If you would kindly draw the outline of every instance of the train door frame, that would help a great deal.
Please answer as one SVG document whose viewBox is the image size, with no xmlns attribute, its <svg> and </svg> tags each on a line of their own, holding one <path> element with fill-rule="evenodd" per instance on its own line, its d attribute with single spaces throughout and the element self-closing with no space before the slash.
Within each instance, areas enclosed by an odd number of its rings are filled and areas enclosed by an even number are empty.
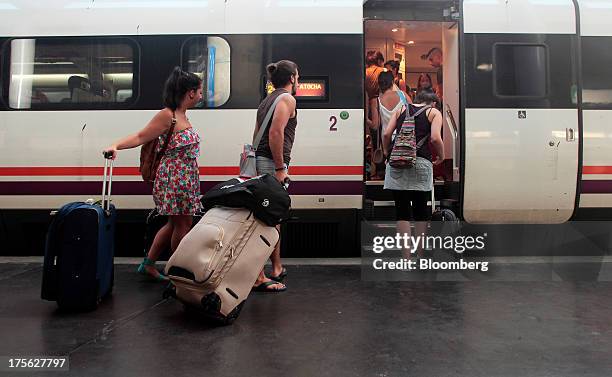
<svg viewBox="0 0 612 377">
<path fill-rule="evenodd" d="M 463 188 L 463 142 L 464 135 L 462 134 L 464 118 L 462 98 L 464 77 L 461 75 L 463 54 L 461 7 L 462 0 L 436 0 L 432 1 L 414 0 L 405 1 L 373 0 L 365 0 L 364 5 L 363 32 L 364 30 L 363 47 L 364 57 L 366 52 L 366 22 L 371 21 L 390 21 L 456 23 L 458 31 L 457 35 L 458 53 L 458 88 L 459 94 L 458 113 L 453 115 L 458 115 L 459 141 L 456 146 L 461 151 L 453 157 L 456 169 L 450 170 L 459 170 L 458 174 L 453 171 L 451 180 L 446 182 L 444 186 L 437 185 L 436 200 L 446 199 L 439 204 L 452 208 L 460 217 L 462 209 L 461 203 Z M 363 206 L 365 217 L 371 219 L 386 220 L 394 218 L 394 207 L 378 207 L 376 203 L 389 203 L 390 195 L 385 196 L 380 189 L 373 189 L 369 186 L 378 186 L 382 182 L 368 183 L 365 172 L 366 158 L 366 152 L 364 147 L 364 202 Z M 366 128 L 365 119 L 367 118 L 366 109 L 367 96 L 364 95 L 364 126 Z M 365 58 L 362 66 L 365 68 Z M 363 79 L 365 84 L 365 73 Z M 448 127 L 452 127 L 449 122 Z"/>
<path fill-rule="evenodd" d="M 612 216 L 612 198 L 610 186 L 612 158 L 610 152 L 612 134 L 608 133 L 606 127 L 610 122 L 612 106 L 610 98 L 607 94 L 611 87 L 609 71 L 611 56 L 605 46 L 609 46 L 612 38 L 612 30 L 608 21 L 612 13 L 608 3 L 603 1 L 598 2 L 575 0 L 579 54 L 577 59 L 579 66 L 579 85 L 578 96 L 581 107 L 580 115 L 581 127 L 581 171 L 577 185 L 579 190 L 573 220 L 610 220 Z"/>
</svg>

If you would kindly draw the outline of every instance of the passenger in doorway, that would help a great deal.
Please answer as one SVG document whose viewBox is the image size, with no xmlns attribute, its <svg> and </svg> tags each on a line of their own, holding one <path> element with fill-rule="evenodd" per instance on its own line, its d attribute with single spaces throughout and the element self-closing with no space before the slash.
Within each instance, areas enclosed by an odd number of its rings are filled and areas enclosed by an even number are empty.
<svg viewBox="0 0 612 377">
<path fill-rule="evenodd" d="M 435 108 L 434 103 L 438 100 L 431 87 L 425 87 L 417 94 L 414 104 L 409 104 L 395 111 L 391 116 L 384 130 L 383 141 L 385 156 L 389 156 L 392 146 L 391 144 L 393 133 L 400 130 L 407 113 L 415 117 L 415 134 L 417 145 L 417 155 L 416 164 L 410 168 L 398 168 L 387 165 L 384 183 L 384 189 L 391 190 L 395 203 L 397 226 L 398 233 L 406 233 L 410 236 L 410 221 L 416 221 L 415 228 L 417 236 L 426 232 L 427 224 L 431 217 L 431 209 L 426 205 L 433 189 L 433 165 L 438 165 L 444 161 L 444 150 L 441 136 L 442 124 L 442 114 Z M 432 165 L 432 146 L 436 157 Z"/>
<path fill-rule="evenodd" d="M 274 88 L 273 92 L 268 95 L 260 104 L 257 112 L 256 125 L 253 138 L 257 135 L 259 127 L 266 127 L 268 131 L 264 132 L 256 153 L 257 173 L 261 175 L 266 173 L 275 176 L 278 181 L 282 183 L 289 178 L 288 171 L 297 124 L 297 113 L 295 96 L 299 78 L 298 67 L 294 62 L 287 60 L 282 60 L 278 62 L 269 64 L 267 70 L 268 77 Z M 280 255 L 280 238 L 271 256 L 272 268 L 272 273 L 269 278 L 261 271 L 252 290 L 267 292 L 278 292 L 286 290 L 286 286 L 282 282 L 287 274 L 286 270 L 282 265 Z M 270 124 L 261 124 L 276 99 L 283 94 L 275 109 Z"/>
<path fill-rule="evenodd" d="M 377 137 L 376 143 L 372 157 L 371 171 L 373 180 L 384 178 L 385 170 L 385 163 L 383 145 L 383 135 L 390 120 L 396 112 L 411 102 L 404 92 L 398 89 L 394 83 L 395 79 L 392 71 L 384 71 L 378 77 L 378 86 L 380 90 L 376 105 L 379 114 L 380 122 L 380 126 L 375 128 Z"/>
<path fill-rule="evenodd" d="M 146 126 L 137 133 L 118 140 L 103 152 L 111 152 L 113 160 L 117 155 L 117 151 L 137 147 L 159 137 L 158 152 L 168 143 L 167 148 L 160 162 L 155 178 L 153 189 L 153 197 L 158 213 L 169 217 L 169 222 L 157 232 L 147 256 L 137 269 L 139 273 L 148 275 L 160 281 L 168 281 L 167 277 L 159 272 L 154 265 L 163 250 L 170 248 L 172 253 L 190 229 L 193 221 L 193 215 L 201 211 L 199 170 L 197 161 L 200 151 L 200 138 L 186 115 L 187 109 L 194 107 L 202 98 L 202 80 L 194 74 L 176 67 L 166 82 L 163 93 L 164 108 L 158 112 Z M 174 120 L 175 124 L 172 134 L 167 135 Z"/>
<path fill-rule="evenodd" d="M 400 110 L 406 106 L 407 102 L 405 94 L 401 91 L 395 90 L 393 74 L 389 71 L 380 74 L 378 78 L 378 83 L 380 90 L 380 94 L 377 100 L 377 107 L 379 107 L 381 124 L 381 136 L 384 134 L 391 120 L 396 114 Z"/>
<path fill-rule="evenodd" d="M 379 94 L 378 77 L 384 70 L 383 66 L 384 58 L 381 52 L 377 51 L 368 51 L 366 57 L 365 85 L 366 97 L 366 114 L 368 114 L 366 121 L 367 125 L 366 134 L 369 134 L 369 129 L 377 127 L 379 123 L 377 107 L 376 104 L 376 100 Z"/>
<path fill-rule="evenodd" d="M 379 74 L 384 71 L 383 65 L 384 61 L 384 58 L 381 52 L 377 51 L 368 51 L 366 57 L 366 71 L 365 73 L 366 77 L 365 86 L 366 92 L 368 99 L 372 99 L 378 97 L 379 90 L 378 85 L 377 79 Z"/>
<path fill-rule="evenodd" d="M 431 76 L 427 73 L 421 73 L 418 78 L 417 83 L 417 88 L 416 92 L 417 94 L 422 91 L 425 87 L 431 88 L 433 86 Z"/>
<path fill-rule="evenodd" d="M 440 99 L 443 100 L 443 57 L 442 50 L 437 47 L 433 47 L 428 53 L 421 56 L 421 60 L 427 60 L 431 66 L 437 69 L 436 74 L 436 83 L 435 92 Z"/>
<path fill-rule="evenodd" d="M 394 78 L 394 90 L 398 91 L 401 90 L 404 94 L 408 93 L 407 87 L 405 82 L 400 76 L 399 70 L 400 66 L 400 62 L 397 60 L 390 60 L 385 63 L 385 68 L 393 74 Z"/>
</svg>

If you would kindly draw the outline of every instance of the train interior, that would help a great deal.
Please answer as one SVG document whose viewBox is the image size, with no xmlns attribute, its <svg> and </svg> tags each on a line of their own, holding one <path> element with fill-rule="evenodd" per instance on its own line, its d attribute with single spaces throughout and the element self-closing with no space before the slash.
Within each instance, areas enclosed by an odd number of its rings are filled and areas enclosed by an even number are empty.
<svg viewBox="0 0 612 377">
<path fill-rule="evenodd" d="M 47 104 L 70 103 L 119 103 L 129 101 L 132 96 L 132 70 L 133 62 L 132 49 L 127 44 L 109 43 L 96 45 L 84 43 L 80 45 L 56 43 L 43 40 L 23 39 L 12 41 L 11 50 L 23 51 L 22 61 L 35 62 L 24 66 L 27 75 L 15 77 L 32 89 L 22 92 L 11 90 L 19 85 L 12 85 L 8 92 L 11 107 L 20 109 L 43 108 Z"/>
<path fill-rule="evenodd" d="M 397 86 L 413 101 L 419 89 L 429 82 L 440 99 L 436 106 L 442 113 L 444 119 L 442 132 L 444 144 L 445 158 L 444 163 L 434 167 L 435 200 L 437 205 L 451 209 L 459 215 L 460 148 L 459 63 L 459 34 L 457 21 L 404 21 L 377 19 L 368 19 L 364 25 L 364 44 L 366 54 L 370 51 L 381 52 L 385 62 L 394 61 L 399 64 L 396 80 Z M 393 219 L 395 214 L 391 195 L 383 189 L 385 164 L 380 162 L 381 148 L 380 125 L 374 125 L 371 127 L 365 126 L 365 170 L 366 192 L 364 206 L 365 217 L 374 220 Z M 366 106 L 365 118 L 371 116 L 370 106 Z M 364 67 L 368 77 L 368 68 Z"/>
</svg>

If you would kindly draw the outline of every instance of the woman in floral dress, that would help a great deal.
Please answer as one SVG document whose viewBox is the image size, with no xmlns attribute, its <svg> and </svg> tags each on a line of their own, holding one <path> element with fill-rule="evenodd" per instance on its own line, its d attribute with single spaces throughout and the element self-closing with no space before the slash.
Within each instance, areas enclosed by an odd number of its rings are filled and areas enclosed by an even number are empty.
<svg viewBox="0 0 612 377">
<path fill-rule="evenodd" d="M 147 125 L 137 133 L 123 138 L 103 151 L 112 153 L 112 159 L 116 157 L 117 151 L 137 147 L 159 137 L 158 152 L 168 142 L 168 146 L 158 168 L 153 189 L 153 198 L 159 214 L 169 216 L 169 222 L 157 232 L 148 254 L 138 268 L 138 272 L 149 275 L 158 280 L 163 281 L 169 280 L 154 267 L 155 263 L 162 251 L 170 246 L 172 253 L 191 227 L 193 215 L 200 211 L 201 205 L 199 200 L 200 190 L 199 171 L 197 161 L 200 149 L 200 139 L 186 115 L 186 111 L 197 104 L 202 98 L 202 83 L 200 77 L 176 67 L 165 83 L 163 99 L 165 107 L 157 113 Z M 176 122 L 173 133 L 166 137 L 174 118 Z"/>
</svg>

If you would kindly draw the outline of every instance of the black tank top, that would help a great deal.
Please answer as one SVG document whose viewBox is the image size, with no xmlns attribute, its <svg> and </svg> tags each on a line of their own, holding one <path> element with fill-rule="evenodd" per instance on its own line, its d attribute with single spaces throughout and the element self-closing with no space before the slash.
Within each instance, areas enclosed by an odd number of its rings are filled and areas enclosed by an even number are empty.
<svg viewBox="0 0 612 377">
<path fill-rule="evenodd" d="M 269 129 L 273 116 L 268 125 L 261 125 L 267 113 L 271 107 L 275 99 L 280 95 L 284 93 L 289 93 L 284 89 L 276 89 L 265 98 L 258 107 L 257 116 L 257 123 L 262 127 L 267 127 L 267 128 L 263 135 L 255 155 L 274 159 L 269 145 Z M 295 116 L 289 119 L 284 129 L 283 159 L 285 164 L 289 165 L 291 152 L 295 137 L 295 133 L 297 125 L 297 108 L 296 110 Z"/>
<path fill-rule="evenodd" d="M 430 136 L 431 132 L 431 125 L 429 121 L 428 116 L 430 109 L 429 109 L 422 112 L 415 117 L 415 133 L 417 145 L 424 137 Z M 431 152 L 429 140 L 417 150 L 417 156 L 427 159 L 431 161 L 432 159 L 432 152 Z M 420 110 L 423 106 L 415 106 L 409 103 L 409 110 L 411 115 L 413 115 Z"/>
</svg>

